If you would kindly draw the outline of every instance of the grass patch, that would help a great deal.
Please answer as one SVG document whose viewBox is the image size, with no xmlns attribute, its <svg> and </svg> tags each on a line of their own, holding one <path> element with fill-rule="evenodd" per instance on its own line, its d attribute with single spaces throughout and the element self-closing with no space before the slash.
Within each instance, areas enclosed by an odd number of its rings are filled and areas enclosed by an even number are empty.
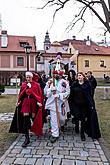
<svg viewBox="0 0 110 165">
<path fill-rule="evenodd" d="M 17 137 L 19 135 L 12 133 L 8 133 L 8 131 L 10 126 L 10 122 L 2 122 L 4 123 L 0 122 L 0 158 L 4 153 L 14 141 Z"/>
<path fill-rule="evenodd" d="M 0 122 L 0 158 L 4 153 L 14 141 L 17 137 L 18 135 L 13 133 L 9 133 L 9 131 L 8 133 L 11 122 Z M 15 108 L 17 97 L 16 95 L 7 95 L 3 94 L 5 95 L 0 95 L 0 113 L 4 113 L 13 112 L 15 111 Z"/>
<path fill-rule="evenodd" d="M 0 95 L 0 113 L 3 113 L 14 112 L 16 103 L 17 101 L 17 95 L 8 95 L 2 94 L 4 95 Z"/>
<path fill-rule="evenodd" d="M 99 120 L 101 131 L 102 136 L 104 140 L 104 144 L 109 151 L 109 155 L 110 153 L 110 90 L 109 88 L 108 95 L 108 99 L 106 100 L 103 99 L 103 89 L 97 89 L 96 91 L 95 98 L 96 106 L 98 114 Z"/>
</svg>

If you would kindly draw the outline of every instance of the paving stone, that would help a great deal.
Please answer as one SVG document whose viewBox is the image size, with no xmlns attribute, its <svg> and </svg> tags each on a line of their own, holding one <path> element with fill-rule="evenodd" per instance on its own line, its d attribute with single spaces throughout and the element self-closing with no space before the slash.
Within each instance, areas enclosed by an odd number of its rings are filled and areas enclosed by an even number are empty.
<svg viewBox="0 0 110 165">
<path fill-rule="evenodd" d="M 99 155 L 98 151 L 90 151 L 89 154 L 91 157 L 99 157 Z"/>
<path fill-rule="evenodd" d="M 65 150 L 61 150 L 60 152 L 59 150 L 59 155 L 69 155 L 69 151 Z"/>
<path fill-rule="evenodd" d="M 62 142 L 58 145 L 61 147 L 68 147 L 68 143 L 64 142 Z"/>
<path fill-rule="evenodd" d="M 101 150 L 101 146 L 100 145 L 96 145 L 96 148 L 100 150 Z"/>
<path fill-rule="evenodd" d="M 10 152 L 13 154 L 19 154 L 20 153 L 22 149 L 20 148 L 16 149 L 14 149 Z"/>
<path fill-rule="evenodd" d="M 98 162 L 89 161 L 85 162 L 88 164 L 86 165 L 99 165 Z M 101 164 L 100 163 L 100 165 L 101 165 Z"/>
<path fill-rule="evenodd" d="M 49 158 L 47 159 L 44 160 L 44 165 L 52 165 L 52 159 Z"/>
<path fill-rule="evenodd" d="M 103 150 L 98 150 L 98 151 L 100 155 L 104 155 L 104 154 Z"/>
<path fill-rule="evenodd" d="M 88 152 L 83 150 L 82 151 L 81 149 L 80 154 L 81 157 L 86 156 L 86 157 L 89 156 Z"/>
<path fill-rule="evenodd" d="M 84 144 L 82 143 L 74 143 L 74 145 L 77 149 L 77 146 L 79 148 L 83 148 L 84 146 Z"/>
<path fill-rule="evenodd" d="M 26 164 L 30 165 L 34 165 L 36 161 L 36 158 L 28 158 L 25 163 Z"/>
<path fill-rule="evenodd" d="M 58 155 L 58 150 L 51 150 L 50 153 L 50 155 Z"/>
<path fill-rule="evenodd" d="M 11 158 L 7 157 L 3 162 L 2 164 L 7 164 L 5 165 L 9 164 L 12 164 L 14 162 L 15 158 Z"/>
<path fill-rule="evenodd" d="M 53 164 L 51 165 L 61 165 L 61 159 L 53 159 Z"/>
<path fill-rule="evenodd" d="M 93 142 L 91 143 L 85 143 L 85 147 L 88 148 L 95 148 L 95 146 Z"/>
<path fill-rule="evenodd" d="M 101 155 L 101 160 L 104 162 L 108 162 L 108 161 L 105 156 L 106 155 Z"/>
<path fill-rule="evenodd" d="M 49 150 L 37 150 L 37 154 L 43 154 L 41 155 L 45 154 L 43 155 L 49 154 Z"/>
<path fill-rule="evenodd" d="M 93 161 L 101 161 L 101 158 L 97 157 L 88 157 L 88 160 Z"/>
<path fill-rule="evenodd" d="M 38 161 L 34 164 L 37 165 L 44 165 L 44 159 L 43 158 L 40 158 L 36 160 Z"/>
<path fill-rule="evenodd" d="M 63 159 L 62 162 L 62 164 L 60 165 L 75 165 L 75 164 L 74 160 Z"/>
<path fill-rule="evenodd" d="M 26 149 L 22 149 L 21 154 L 30 154 L 31 153 L 31 149 L 24 148 Z"/>
<path fill-rule="evenodd" d="M 70 151 L 70 155 L 76 156 L 80 156 L 80 152 L 78 151 Z"/>
<path fill-rule="evenodd" d="M 86 165 L 85 161 L 77 160 L 76 161 L 76 165 Z"/>
<path fill-rule="evenodd" d="M 16 160 L 14 162 L 15 165 L 20 164 L 18 165 L 23 165 L 26 161 L 27 158 L 16 158 Z"/>
<path fill-rule="evenodd" d="M 17 158 L 20 158 L 18 157 L 23 158 L 25 154 L 20 154 L 22 153 L 16 155 Z"/>
<path fill-rule="evenodd" d="M 15 155 L 17 154 L 8 154 L 8 157 L 12 157 L 12 158 L 17 156 Z"/>
</svg>

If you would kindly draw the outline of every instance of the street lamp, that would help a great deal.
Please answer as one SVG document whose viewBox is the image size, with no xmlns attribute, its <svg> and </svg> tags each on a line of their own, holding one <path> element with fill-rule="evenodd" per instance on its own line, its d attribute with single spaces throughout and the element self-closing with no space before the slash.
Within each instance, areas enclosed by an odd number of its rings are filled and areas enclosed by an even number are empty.
<svg viewBox="0 0 110 165">
<path fill-rule="evenodd" d="M 26 55 L 27 55 L 27 71 L 29 71 L 29 55 L 31 51 L 32 47 L 31 45 L 25 45 L 24 47 Z"/>
</svg>

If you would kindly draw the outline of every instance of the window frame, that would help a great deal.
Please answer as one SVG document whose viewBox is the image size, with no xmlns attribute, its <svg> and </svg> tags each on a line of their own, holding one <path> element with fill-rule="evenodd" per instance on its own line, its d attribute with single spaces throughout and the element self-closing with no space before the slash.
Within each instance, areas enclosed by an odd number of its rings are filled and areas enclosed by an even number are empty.
<svg viewBox="0 0 110 165">
<path fill-rule="evenodd" d="M 88 60 L 83 61 L 85 62 L 85 67 L 90 67 L 90 61 Z"/>
<path fill-rule="evenodd" d="M 24 57 L 18 56 L 17 59 L 17 66 L 24 66 Z M 18 59 L 22 58 L 20 59 L 22 59 L 22 63 L 19 63 Z"/>
</svg>

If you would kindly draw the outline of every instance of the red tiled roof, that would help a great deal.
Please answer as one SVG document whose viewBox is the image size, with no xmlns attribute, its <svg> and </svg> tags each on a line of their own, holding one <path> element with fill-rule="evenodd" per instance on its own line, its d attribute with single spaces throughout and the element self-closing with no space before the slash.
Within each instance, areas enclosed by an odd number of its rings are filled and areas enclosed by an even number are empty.
<svg viewBox="0 0 110 165">
<path fill-rule="evenodd" d="M 90 55 L 88 54 L 95 55 L 110 55 L 110 47 L 100 46 L 95 43 L 96 42 L 90 41 L 90 46 L 86 45 L 86 40 L 76 40 L 69 39 L 59 42 L 63 45 L 69 45 L 70 41 L 71 43 L 76 50 L 78 50 L 80 55 L 83 54 L 88 55 L 86 54 Z"/>
<path fill-rule="evenodd" d="M 24 52 L 24 48 L 22 47 L 20 47 L 20 42 L 28 42 L 30 46 L 31 44 L 32 48 L 31 52 L 36 52 L 35 48 L 36 50 L 35 43 L 36 45 L 35 41 L 35 37 L 27 36 L 17 36 L 7 35 L 8 37 L 8 47 L 6 48 L 1 48 L 1 34 L 0 37 L 0 51 L 4 51 L 8 52 L 6 51 L 19 52 Z"/>
</svg>

